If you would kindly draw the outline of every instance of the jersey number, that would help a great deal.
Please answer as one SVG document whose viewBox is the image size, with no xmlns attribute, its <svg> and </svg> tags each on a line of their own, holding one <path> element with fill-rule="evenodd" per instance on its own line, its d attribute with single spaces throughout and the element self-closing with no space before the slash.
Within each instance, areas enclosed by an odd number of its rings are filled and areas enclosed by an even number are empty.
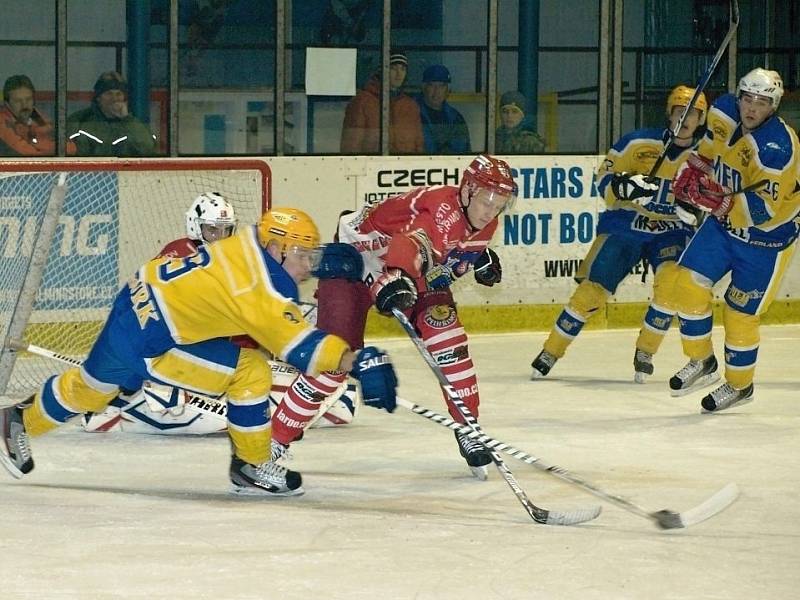
<svg viewBox="0 0 800 600">
<path fill-rule="evenodd" d="M 210 264 L 210 256 L 207 250 L 204 246 L 200 246 L 195 254 L 189 256 L 184 258 L 173 258 L 158 267 L 158 272 L 159 278 L 162 282 L 167 283 L 184 275 L 196 268 L 201 268 Z"/>
</svg>

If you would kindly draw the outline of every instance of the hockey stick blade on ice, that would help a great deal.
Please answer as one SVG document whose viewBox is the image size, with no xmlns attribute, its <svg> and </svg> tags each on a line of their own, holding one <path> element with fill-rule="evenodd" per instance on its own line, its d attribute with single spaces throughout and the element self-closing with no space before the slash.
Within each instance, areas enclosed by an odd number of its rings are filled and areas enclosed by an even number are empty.
<svg viewBox="0 0 800 600">
<path fill-rule="evenodd" d="M 397 398 L 397 404 L 436 423 L 455 431 L 459 431 L 495 450 L 503 452 L 519 460 L 580 488 L 627 511 L 650 520 L 662 529 L 686 528 L 708 519 L 721 512 L 735 501 L 738 496 L 738 488 L 734 483 L 729 483 L 698 506 L 680 513 L 669 510 L 651 512 L 620 496 L 608 493 L 591 483 L 572 474 L 562 467 L 545 464 L 541 459 L 486 435 L 478 435 L 466 426 L 456 422 L 452 419 L 402 398 Z M 589 512 L 586 510 L 575 513 Z"/>
<path fill-rule="evenodd" d="M 597 507 L 593 509 L 576 511 L 564 513 L 548 510 L 537 506 L 530 500 L 498 453 L 484 443 L 484 445 L 490 452 L 493 462 L 501 475 L 531 518 L 537 523 L 551 525 L 574 525 L 591 520 L 599 516 L 601 509 Z M 436 361 L 404 314 L 397 309 L 393 309 L 392 313 L 411 339 L 417 349 L 436 377 L 440 385 L 467 423 L 463 428 L 464 432 L 469 432 L 480 441 L 480 436 L 484 436 L 482 429 L 468 408 L 458 396 L 455 390 L 447 380 Z"/>
<path fill-rule="evenodd" d="M 655 178 L 666 157 L 667 153 L 673 144 L 676 137 L 683 125 L 687 116 L 695 104 L 700 95 L 705 89 L 728 46 L 739 25 L 739 9 L 737 0 L 731 0 L 730 5 L 730 27 L 715 55 L 699 82 L 692 97 L 682 113 L 675 126 L 671 131 L 671 135 L 665 144 L 664 148 L 648 174 L 648 178 Z"/>
</svg>

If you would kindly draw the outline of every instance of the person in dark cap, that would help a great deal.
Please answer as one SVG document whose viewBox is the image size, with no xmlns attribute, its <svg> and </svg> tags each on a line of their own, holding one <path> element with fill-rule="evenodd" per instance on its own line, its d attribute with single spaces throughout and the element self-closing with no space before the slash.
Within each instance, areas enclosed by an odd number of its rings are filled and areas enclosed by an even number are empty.
<svg viewBox="0 0 800 600">
<path fill-rule="evenodd" d="M 399 51 L 393 50 L 390 56 L 389 84 L 390 88 L 390 121 L 389 144 L 391 154 L 419 154 L 423 152 L 423 138 L 419 110 L 413 99 L 402 91 L 407 75 L 408 63 L 407 55 Z M 380 152 L 381 94 L 381 74 L 379 68 L 370 78 L 364 87 L 348 104 L 343 123 L 340 147 L 342 153 L 351 154 L 376 154 Z"/>
<path fill-rule="evenodd" d="M 451 78 L 449 71 L 444 65 L 436 64 L 427 67 L 423 73 L 422 94 L 416 98 L 419 107 L 422 121 L 425 146 L 425 151 L 429 154 L 471 154 L 470 138 L 468 127 L 462 114 L 447 102 Z"/>
<path fill-rule="evenodd" d="M 55 154 L 56 148 L 53 136 L 53 126 L 35 105 L 35 88 L 30 78 L 25 75 L 14 75 L 6 79 L 3 88 L 4 105 L 0 110 L 0 156 L 51 156 Z M 67 152 L 70 154 L 74 153 L 74 145 L 68 145 Z"/>
<path fill-rule="evenodd" d="M 501 125 L 496 132 L 496 140 L 495 153 L 500 154 L 539 154 L 545 151 L 546 146 L 544 138 L 536 132 L 531 121 L 526 116 L 526 100 L 523 94 L 517 91 L 507 91 L 501 97 L 499 107 Z"/>
<path fill-rule="evenodd" d="M 128 112 L 127 91 L 127 84 L 121 75 L 114 71 L 102 73 L 94 85 L 94 95 L 91 105 L 70 115 L 67 121 L 67 134 L 70 140 L 76 144 L 78 156 L 112 156 L 122 157 L 155 156 L 155 137 L 146 125 Z"/>
</svg>

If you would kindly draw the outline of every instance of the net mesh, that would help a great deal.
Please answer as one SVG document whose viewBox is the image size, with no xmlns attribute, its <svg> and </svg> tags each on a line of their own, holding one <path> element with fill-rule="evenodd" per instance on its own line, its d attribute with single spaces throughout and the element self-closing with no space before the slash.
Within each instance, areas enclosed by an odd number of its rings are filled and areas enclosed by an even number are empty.
<svg viewBox="0 0 800 600">
<path fill-rule="evenodd" d="M 211 191 L 221 193 L 233 206 L 240 225 L 254 224 L 269 202 L 269 177 L 265 163 L 258 161 L 216 161 L 144 160 L 139 162 L 109 163 L 63 162 L 43 164 L 38 171 L 20 172 L 20 164 L 2 164 L 0 174 L 0 335 L 6 341 L 12 314 L 27 272 L 34 243 L 59 172 L 67 172 L 67 192 L 42 278 L 22 341 L 70 356 L 83 358 L 97 336 L 119 287 L 140 265 L 157 255 L 166 244 L 185 235 L 185 212 L 198 194 Z M 17 400 L 34 392 L 48 376 L 67 368 L 59 362 L 20 352 L 3 396 Z"/>
</svg>

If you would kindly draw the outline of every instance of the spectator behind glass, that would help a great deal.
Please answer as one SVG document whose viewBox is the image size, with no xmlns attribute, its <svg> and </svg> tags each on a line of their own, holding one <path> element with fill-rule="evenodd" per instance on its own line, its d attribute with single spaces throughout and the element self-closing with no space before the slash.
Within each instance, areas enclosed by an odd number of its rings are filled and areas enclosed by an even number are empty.
<svg viewBox="0 0 800 600">
<path fill-rule="evenodd" d="M 426 154 L 471 154 L 469 131 L 465 120 L 460 112 L 447 102 L 449 94 L 449 86 L 451 79 L 449 71 L 444 65 L 431 65 L 425 69 L 423 75 L 422 94 L 416 98 L 421 114 Z"/>
<path fill-rule="evenodd" d="M 15 75 L 6 79 L 3 88 L 4 105 L 0 111 L 0 156 L 53 156 L 56 150 L 52 125 L 35 106 L 35 89 L 30 78 L 25 75 Z M 68 154 L 75 154 L 75 144 L 68 144 L 67 149 Z"/>
<path fill-rule="evenodd" d="M 507 91 L 501 96 L 500 107 L 501 126 L 496 130 L 496 142 L 495 153 L 500 154 L 538 154 L 544 152 L 546 146 L 544 138 L 536 132 L 530 119 L 526 117 L 526 100 L 523 94 L 517 91 Z"/>
<path fill-rule="evenodd" d="M 372 75 L 368 81 L 347 106 L 342 129 L 340 151 L 346 154 L 376 154 L 380 152 L 381 92 L 381 80 L 379 71 Z M 389 145 L 391 154 L 421 154 L 424 149 L 419 110 L 413 99 L 401 90 L 406 78 L 408 63 L 407 57 L 403 53 L 393 52 L 390 57 L 390 132 Z"/>
<path fill-rule="evenodd" d="M 128 112 L 127 91 L 126 82 L 118 72 L 110 71 L 100 75 L 94 86 L 94 96 L 90 107 L 78 111 L 69 116 L 67 123 L 67 132 L 70 140 L 74 141 L 79 156 L 111 156 L 122 157 L 151 156 L 155 154 L 155 137 L 146 125 Z"/>
</svg>

